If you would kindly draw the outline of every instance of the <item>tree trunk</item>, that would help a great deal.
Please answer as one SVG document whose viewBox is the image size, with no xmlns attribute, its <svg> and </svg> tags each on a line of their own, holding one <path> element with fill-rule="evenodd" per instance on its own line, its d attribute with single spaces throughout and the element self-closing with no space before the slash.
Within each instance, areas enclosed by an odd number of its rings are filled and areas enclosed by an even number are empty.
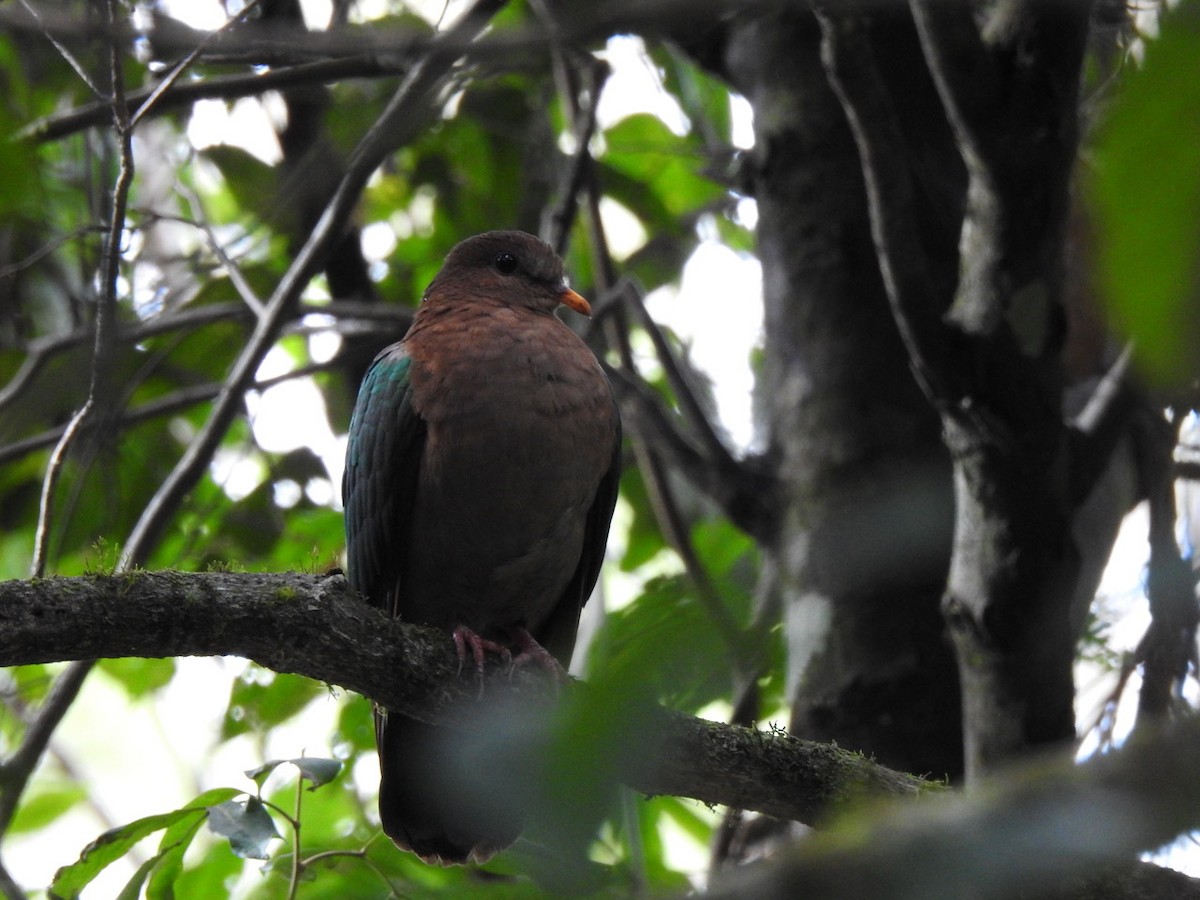
<svg viewBox="0 0 1200 900">
<path fill-rule="evenodd" d="M 779 543 L 767 549 L 783 578 L 793 732 L 862 751 L 903 770 L 958 777 L 963 770 L 960 701 L 954 659 L 939 609 L 949 555 L 952 484 L 936 416 L 914 380 L 889 307 L 873 247 L 857 150 L 820 61 L 820 32 L 810 14 L 768 16 L 739 27 L 728 46 L 727 71 L 754 107 L 756 141 L 751 165 L 759 211 L 758 248 L 764 271 L 765 353 L 758 400 L 771 457 L 787 490 Z M 962 172 L 906 12 L 879 16 L 880 48 L 899 79 L 925 190 L 913 218 L 942 274 L 948 304 L 956 261 L 954 242 L 960 216 Z"/>
</svg>

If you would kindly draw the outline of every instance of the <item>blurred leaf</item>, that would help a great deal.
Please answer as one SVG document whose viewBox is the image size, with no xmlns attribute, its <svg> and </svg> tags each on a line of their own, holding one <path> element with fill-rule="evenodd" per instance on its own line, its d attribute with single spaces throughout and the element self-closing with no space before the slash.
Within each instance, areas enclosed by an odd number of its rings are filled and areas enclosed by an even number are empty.
<svg viewBox="0 0 1200 900">
<path fill-rule="evenodd" d="M 241 561 L 245 563 L 269 557 L 285 528 L 284 514 L 274 502 L 274 488 L 270 482 L 265 481 L 238 501 L 228 505 L 214 534 L 215 539 L 205 548 L 208 554 L 217 558 Z"/>
<path fill-rule="evenodd" d="M 666 844 L 660 824 L 664 812 L 672 802 L 680 803 L 677 798 L 660 796 L 649 798 L 631 795 L 630 802 L 635 804 L 642 844 L 640 857 L 643 862 L 641 877 L 658 890 L 686 893 L 691 886 L 685 875 L 670 868 L 666 860 Z M 711 825 L 705 823 L 702 832 L 694 836 L 699 848 L 706 848 L 712 831 Z"/>
<path fill-rule="evenodd" d="M 758 570 L 758 549 L 755 541 L 724 518 L 714 518 L 701 521 L 692 530 L 692 541 L 696 552 L 703 562 L 710 576 L 720 579 L 730 579 L 739 590 L 730 595 L 741 601 L 735 606 L 735 614 L 742 616 L 748 612 L 749 591 L 757 581 Z"/>
<path fill-rule="evenodd" d="M 52 672 L 57 672 L 59 668 L 43 664 L 32 664 L 21 666 L 14 666 L 7 669 L 6 673 L 16 690 L 17 696 L 27 703 L 33 703 L 41 701 L 46 695 L 52 682 Z"/>
<path fill-rule="evenodd" d="M 181 873 L 184 855 L 191 845 L 194 838 L 206 820 L 206 817 L 190 817 L 180 819 L 167 827 L 160 841 L 156 861 L 147 890 L 147 900 L 172 900 L 177 895 L 176 884 Z"/>
<path fill-rule="evenodd" d="M 286 515 L 286 526 L 270 555 L 262 561 L 263 568 L 273 571 L 290 571 L 323 572 L 338 564 L 338 555 L 345 542 L 342 512 L 324 507 L 294 509 Z"/>
<path fill-rule="evenodd" d="M 700 805 L 697 801 L 665 796 L 659 796 L 647 801 L 647 805 L 652 804 L 668 817 L 699 845 L 707 845 L 712 836 L 714 814 Z"/>
<path fill-rule="evenodd" d="M 651 506 L 648 493 L 640 469 L 635 466 L 627 466 L 621 474 L 620 495 L 632 506 L 633 518 L 626 535 L 626 549 L 620 561 L 621 571 L 632 572 L 637 571 L 651 559 L 667 548 Z"/>
<path fill-rule="evenodd" d="M 158 864 L 161 856 L 155 855 L 141 864 L 117 896 L 116 900 L 139 900 L 147 878 L 151 872 Z"/>
<path fill-rule="evenodd" d="M 724 198 L 726 193 L 723 188 L 698 174 L 704 155 L 701 143 L 693 136 L 678 137 L 657 117 L 643 112 L 623 118 L 603 133 L 607 148 L 600 161 L 612 171 L 610 178 L 619 173 L 642 184 L 644 190 L 666 209 L 676 224 L 690 213 L 694 213 Z M 637 200 L 627 196 L 631 210 L 642 214 Z M 660 220 L 650 224 L 670 228 L 671 220 Z M 610 181 L 602 178 L 601 182 L 608 193 Z"/>
<path fill-rule="evenodd" d="M 221 741 L 250 731 L 261 733 L 291 718 L 316 698 L 325 695 L 327 689 L 319 683 L 301 676 L 286 674 L 274 674 L 269 684 L 260 683 L 257 673 L 265 671 L 255 667 L 250 672 L 250 679 L 244 676 L 234 680 L 221 731 Z"/>
<path fill-rule="evenodd" d="M 129 697 L 136 699 L 153 693 L 166 686 L 174 676 L 176 669 L 175 660 L 170 658 L 162 659 L 154 659 L 128 657 L 117 659 L 107 659 L 99 661 L 99 668 L 119 683 L 124 689 Z"/>
<path fill-rule="evenodd" d="M 199 155 L 213 163 L 219 170 L 236 203 L 237 209 L 249 213 L 262 222 L 272 225 L 280 233 L 291 233 L 290 222 L 280 218 L 294 212 L 290 205 L 281 203 L 279 196 L 280 184 L 278 170 L 262 161 L 242 148 L 223 144 L 219 144 L 202 150 Z"/>
<path fill-rule="evenodd" d="M 229 890 L 228 886 L 244 866 L 243 861 L 231 853 L 226 843 L 213 841 L 200 858 L 178 873 L 171 884 L 170 889 L 155 893 L 156 876 L 152 878 L 147 893 L 147 900 L 167 900 L 226 896 Z"/>
<path fill-rule="evenodd" d="M 87 793 L 82 785 L 74 782 L 50 782 L 45 779 L 34 780 L 29 791 L 24 795 L 7 832 L 9 835 L 38 831 L 57 819 L 85 798 Z"/>
<path fill-rule="evenodd" d="M 1093 195 L 1104 242 L 1097 254 L 1112 314 L 1117 323 L 1137 341 L 1137 359 L 1151 379 L 1160 385 L 1182 387 L 1200 374 L 1200 227 L 1200 86 L 1200 20 L 1193 5 L 1164 16 L 1161 38 L 1147 42 L 1144 69 L 1135 73 L 1119 96 L 1103 133 L 1096 163 Z"/>
<path fill-rule="evenodd" d="M 351 697 L 342 704 L 339 712 L 337 729 L 333 738 L 334 743 L 345 742 L 359 752 L 372 752 L 375 747 L 374 726 L 369 703 L 355 697 Z"/>
<path fill-rule="evenodd" d="M 637 599 L 621 609 L 611 612 L 593 643 L 587 661 L 588 679 L 604 685 L 614 691 L 627 691 L 634 696 L 647 696 L 679 709 L 694 710 L 718 698 L 727 696 L 731 687 L 730 659 L 727 647 L 698 601 L 686 576 L 670 575 L 650 579 Z"/>
<path fill-rule="evenodd" d="M 274 822 L 261 801 L 254 797 L 243 800 L 231 800 L 209 807 L 208 824 L 211 831 L 228 839 L 232 850 L 238 857 L 256 859 L 268 859 L 267 848 L 271 840 L 279 837 Z"/>
<path fill-rule="evenodd" d="M 125 855 L 133 846 L 149 835 L 183 820 L 204 820 L 208 806 L 224 798 L 235 796 L 240 792 L 227 788 L 218 788 L 204 793 L 185 806 L 172 812 L 146 817 L 106 832 L 84 848 L 78 861 L 58 869 L 48 890 L 50 896 L 62 900 L 72 900 L 109 864 Z"/>
<path fill-rule="evenodd" d="M 732 138 L 732 118 L 728 87 L 696 66 L 690 59 L 670 45 L 655 47 L 651 56 L 661 67 L 665 87 L 677 100 L 690 122 L 692 133 L 699 135 L 707 146 L 730 145 Z"/>
</svg>

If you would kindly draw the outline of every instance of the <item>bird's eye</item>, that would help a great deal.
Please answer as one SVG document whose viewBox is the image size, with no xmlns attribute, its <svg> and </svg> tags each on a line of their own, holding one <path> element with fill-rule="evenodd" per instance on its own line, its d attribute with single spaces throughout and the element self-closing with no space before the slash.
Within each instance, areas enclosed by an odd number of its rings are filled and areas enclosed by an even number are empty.
<svg viewBox="0 0 1200 900">
<path fill-rule="evenodd" d="M 496 256 L 495 263 L 496 268 L 503 274 L 511 274 L 518 268 L 518 260 L 514 255 L 508 252 L 501 252 Z"/>
</svg>

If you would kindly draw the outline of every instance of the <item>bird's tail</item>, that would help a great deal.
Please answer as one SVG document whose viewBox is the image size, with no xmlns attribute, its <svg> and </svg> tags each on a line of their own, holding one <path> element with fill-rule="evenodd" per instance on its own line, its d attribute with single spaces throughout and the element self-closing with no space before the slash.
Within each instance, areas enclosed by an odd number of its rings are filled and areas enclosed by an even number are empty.
<svg viewBox="0 0 1200 900">
<path fill-rule="evenodd" d="M 432 725 L 399 714 L 376 711 L 376 733 L 381 771 L 379 809 L 384 832 L 401 848 L 411 850 L 426 861 L 444 864 L 484 861 L 513 842 L 522 830 L 522 816 L 507 788 L 484 774 L 484 768 L 471 762 L 481 748 L 471 748 L 468 734 Z"/>
</svg>

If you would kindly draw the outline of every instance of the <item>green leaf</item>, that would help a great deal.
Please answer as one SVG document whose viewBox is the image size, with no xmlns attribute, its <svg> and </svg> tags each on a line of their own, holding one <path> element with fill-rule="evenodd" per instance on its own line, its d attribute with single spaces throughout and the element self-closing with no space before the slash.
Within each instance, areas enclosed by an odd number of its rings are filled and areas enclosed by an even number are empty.
<svg viewBox="0 0 1200 900">
<path fill-rule="evenodd" d="M 272 760 L 245 772 L 261 789 L 269 775 L 280 765 L 289 764 L 297 768 L 302 778 L 311 782 L 310 791 L 332 781 L 341 771 L 342 763 L 336 759 L 313 757 L 300 757 L 298 758 Z"/>
<path fill-rule="evenodd" d="M 208 824 L 210 830 L 216 834 L 227 838 L 234 853 L 243 858 L 268 859 L 267 846 L 271 840 L 279 837 L 274 822 L 261 801 L 253 796 L 243 800 L 231 800 L 209 807 Z"/>
<path fill-rule="evenodd" d="M 677 137 L 658 117 L 641 112 L 622 119 L 603 134 L 607 148 L 600 160 L 605 166 L 641 184 L 644 192 L 663 207 L 677 223 L 684 218 L 716 203 L 726 197 L 726 190 L 698 174 L 699 164 L 704 161 L 705 153 L 697 137 Z M 629 196 L 618 197 L 636 213 L 644 204 Z M 671 222 L 655 217 L 658 221 L 650 223 L 659 227 L 669 227 Z M 607 193 L 610 182 L 601 179 Z"/>
<path fill-rule="evenodd" d="M 147 900 L 174 900 L 176 893 L 176 883 L 182 871 L 183 857 L 202 825 L 206 821 L 206 817 L 196 817 L 179 820 L 166 828 L 160 842 L 159 852 L 155 858 L 157 864 L 154 868 L 147 890 Z"/>
<path fill-rule="evenodd" d="M 152 878 L 147 891 L 147 900 L 167 900 L 196 898 L 223 897 L 228 894 L 228 884 L 244 867 L 243 861 L 234 855 L 223 842 L 211 842 L 199 859 L 191 861 L 188 867 L 180 872 L 170 884 L 170 892 L 154 893 L 156 876 Z"/>
<path fill-rule="evenodd" d="M 8 834 L 18 834 L 38 831 L 64 814 L 87 796 L 84 786 L 76 782 L 47 783 L 41 780 L 36 781 L 19 806 L 8 830 Z"/>
<path fill-rule="evenodd" d="M 204 817 L 203 810 L 183 809 L 168 813 L 142 818 L 126 825 L 106 832 L 86 847 L 77 862 L 59 869 L 49 889 L 50 897 L 71 900 L 105 868 L 111 863 L 125 855 L 133 846 L 144 838 L 185 816 Z"/>
<path fill-rule="evenodd" d="M 289 213 L 295 214 L 289 204 L 281 204 L 279 194 L 279 179 L 277 170 L 241 148 L 223 144 L 209 147 L 200 152 L 200 156 L 212 162 L 221 173 L 233 197 L 237 209 L 252 214 L 261 221 L 272 225 L 282 233 L 289 233 L 287 217 Z"/>
<path fill-rule="evenodd" d="M 78 861 L 58 869 L 48 890 L 49 896 L 58 900 L 72 900 L 107 866 L 124 855 L 135 845 L 149 835 L 185 819 L 203 820 L 209 805 L 218 800 L 238 795 L 238 791 L 227 788 L 217 788 L 200 795 L 187 805 L 171 812 L 142 818 L 123 826 L 105 832 L 83 850 Z"/>
<path fill-rule="evenodd" d="M 342 763 L 336 759 L 308 757 L 300 757 L 289 761 L 300 771 L 302 777 L 311 782 L 310 790 L 314 790 L 319 787 L 330 782 L 337 777 L 342 768 Z"/>
<path fill-rule="evenodd" d="M 1147 42 L 1144 69 L 1133 74 L 1114 107 L 1097 152 L 1092 195 L 1098 215 L 1102 245 L 1096 254 L 1113 320 L 1136 340 L 1137 360 L 1151 380 L 1162 386 L 1185 386 L 1200 373 L 1200 189 L 1200 19 L 1193 8 L 1185 8 L 1165 17 L 1161 38 Z"/>
<path fill-rule="evenodd" d="M 668 44 L 653 49 L 652 56 L 662 68 L 665 86 L 677 99 L 691 123 L 691 132 L 701 135 L 707 145 L 730 145 L 732 140 L 732 117 L 729 90 L 722 82 L 702 71 L 686 57 Z"/>
<path fill-rule="evenodd" d="M 100 669 L 115 679 L 124 689 L 129 697 L 134 699 L 154 693 L 169 683 L 175 674 L 176 668 L 174 659 L 155 659 L 129 657 L 125 658 L 102 660 L 99 664 Z"/>
<path fill-rule="evenodd" d="M 727 646 L 695 594 L 688 578 L 682 574 L 650 578 L 639 597 L 628 605 L 611 613 L 593 643 L 587 662 L 588 679 L 616 691 L 627 691 L 634 695 L 647 696 L 682 710 L 694 710 L 716 699 L 728 696 L 731 686 L 731 659 Z"/>
<path fill-rule="evenodd" d="M 243 733 L 264 731 L 289 719 L 297 714 L 316 698 L 325 694 L 326 688 L 319 683 L 301 676 L 271 673 L 269 683 L 262 684 L 256 674 L 266 671 L 253 666 L 247 674 L 233 682 L 230 698 L 221 731 L 221 739 L 226 740 Z"/>
<path fill-rule="evenodd" d="M 148 876 L 160 861 L 160 856 L 156 855 L 141 864 L 117 896 L 116 900 L 139 900 L 144 885 Z"/>
<path fill-rule="evenodd" d="M 626 534 L 626 549 L 620 561 L 620 568 L 626 572 L 636 572 L 650 560 L 666 549 L 666 544 L 653 511 L 644 479 L 639 467 L 629 465 L 621 474 L 620 494 L 632 507 L 633 517 Z"/>
</svg>

